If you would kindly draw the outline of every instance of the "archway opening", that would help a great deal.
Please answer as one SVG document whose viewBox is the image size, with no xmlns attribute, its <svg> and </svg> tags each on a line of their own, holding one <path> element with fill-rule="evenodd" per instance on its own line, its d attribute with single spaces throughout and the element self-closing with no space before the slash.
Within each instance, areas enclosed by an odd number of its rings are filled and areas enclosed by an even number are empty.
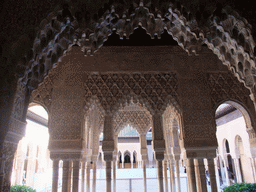
<svg viewBox="0 0 256 192">
<path fill-rule="evenodd" d="M 48 149 L 49 138 L 48 123 L 48 113 L 42 105 L 35 103 L 31 103 L 29 106 L 26 119 L 27 123 L 25 136 L 21 139 L 19 143 L 15 154 L 13 167 L 11 185 L 24 185 L 32 187 L 38 191 L 51 189 L 52 167 L 52 162 L 50 158 L 50 152 Z"/>
<path fill-rule="evenodd" d="M 233 101 L 226 101 L 217 108 L 215 116 L 217 128 L 216 134 L 218 143 L 218 155 L 217 162 L 220 166 L 218 168 L 218 176 L 217 178 L 221 188 L 221 186 L 227 186 L 233 183 L 239 183 L 244 182 L 249 183 L 254 181 L 253 167 L 252 160 L 253 155 L 251 151 L 251 146 L 248 131 L 252 130 L 252 121 L 250 116 L 248 110 L 238 103 Z"/>
</svg>

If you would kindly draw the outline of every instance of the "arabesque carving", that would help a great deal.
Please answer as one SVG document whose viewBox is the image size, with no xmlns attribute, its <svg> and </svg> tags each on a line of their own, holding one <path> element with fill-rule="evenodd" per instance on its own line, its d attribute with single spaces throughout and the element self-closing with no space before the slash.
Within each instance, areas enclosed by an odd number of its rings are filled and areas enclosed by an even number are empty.
<svg viewBox="0 0 256 192">
<path fill-rule="evenodd" d="M 125 35 L 128 37 L 136 27 L 141 26 L 147 30 L 151 37 L 158 36 L 166 29 L 178 43 L 185 50 L 189 53 L 193 52 L 197 53 L 203 43 L 208 45 L 208 46 L 230 70 L 234 71 L 238 79 L 243 82 L 253 92 L 255 84 L 255 71 L 254 51 L 255 43 L 251 34 L 251 27 L 246 20 L 228 7 L 223 8 L 218 7 L 204 19 L 202 15 L 194 17 L 182 6 L 175 6 L 171 3 L 166 2 L 161 10 L 148 8 L 152 5 L 145 5 L 141 1 L 140 4 L 133 7 L 122 8 L 123 12 L 119 13 L 120 4 L 116 8 L 114 3 L 100 11 L 94 21 L 88 20 L 77 21 L 76 17 L 72 16 L 71 12 L 67 8 L 59 12 L 53 12 L 45 19 L 42 22 L 33 46 L 33 57 L 28 63 L 29 65 L 25 75 L 28 77 L 28 86 L 37 86 L 38 82 L 42 82 L 43 79 L 69 48 L 72 45 L 79 44 L 86 54 L 90 54 L 97 50 L 114 30 L 118 33 L 121 37 Z"/>
</svg>

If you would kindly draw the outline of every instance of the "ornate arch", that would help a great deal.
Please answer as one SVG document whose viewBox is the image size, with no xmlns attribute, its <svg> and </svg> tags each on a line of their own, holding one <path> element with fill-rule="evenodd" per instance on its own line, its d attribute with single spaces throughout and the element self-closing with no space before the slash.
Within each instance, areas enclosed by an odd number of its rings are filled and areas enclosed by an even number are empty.
<svg viewBox="0 0 256 192">
<path fill-rule="evenodd" d="M 26 71 L 26 79 L 30 88 L 34 89 L 38 85 L 70 47 L 72 45 L 77 44 L 89 55 L 101 47 L 103 43 L 114 30 L 122 37 L 125 35 L 128 37 L 136 27 L 141 26 L 147 30 L 151 37 L 158 36 L 166 29 L 184 50 L 190 54 L 199 52 L 201 44 L 206 44 L 230 70 L 234 72 L 239 81 L 244 82 L 245 86 L 249 88 L 252 93 L 255 93 L 255 71 L 254 51 L 255 43 L 251 34 L 251 25 L 235 11 L 228 7 L 223 8 L 217 7 L 211 14 L 202 16 L 201 13 L 195 17 L 182 6 L 176 6 L 172 3 L 165 2 L 161 9 L 152 9 L 147 5 L 144 5 L 142 1 L 137 5 L 129 8 L 123 7 L 121 13 L 118 6 L 114 3 L 100 10 L 93 20 L 90 19 L 79 21 L 73 16 L 67 7 L 63 10 L 50 13 L 40 24 L 37 36 L 34 41 L 33 48 L 22 61 L 21 66 L 28 62 L 28 67 Z"/>
</svg>

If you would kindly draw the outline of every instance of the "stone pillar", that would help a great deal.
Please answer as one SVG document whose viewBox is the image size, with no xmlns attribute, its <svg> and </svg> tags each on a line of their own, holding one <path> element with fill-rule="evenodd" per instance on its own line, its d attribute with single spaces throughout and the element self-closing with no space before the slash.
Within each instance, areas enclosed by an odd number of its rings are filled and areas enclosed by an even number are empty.
<svg viewBox="0 0 256 192">
<path fill-rule="evenodd" d="M 79 188 L 79 177 L 80 161 L 78 160 L 74 160 L 73 163 L 73 175 L 72 180 L 73 178 L 72 187 L 72 191 L 75 192 L 77 191 L 78 192 Z"/>
<path fill-rule="evenodd" d="M 208 166 L 209 176 L 210 178 L 211 192 L 217 192 L 216 176 L 215 171 L 215 167 L 214 160 L 212 159 L 207 159 Z"/>
<path fill-rule="evenodd" d="M 170 186 L 171 192 L 175 192 L 176 188 L 175 178 L 174 171 L 174 167 L 172 157 L 171 157 L 169 161 L 169 166 L 170 180 Z"/>
<path fill-rule="evenodd" d="M 111 192 L 111 161 L 108 161 L 107 159 L 106 164 L 106 192 Z"/>
<path fill-rule="evenodd" d="M 256 182 L 256 170 L 254 158 L 252 158 L 254 157 L 250 158 L 251 162 L 252 172 L 253 172 L 254 182 Z"/>
<path fill-rule="evenodd" d="M 218 161 L 216 157 L 214 160 L 215 173 L 216 177 L 217 191 L 220 191 L 218 190 L 220 187 L 220 178 L 218 169 L 217 164 L 218 164 L 217 161 Z M 211 184 L 212 186 L 212 183 Z"/>
<path fill-rule="evenodd" d="M 194 159 L 195 168 L 196 180 L 197 188 L 197 192 L 206 192 L 207 190 L 206 180 L 205 169 L 204 163 L 203 159 Z"/>
<path fill-rule="evenodd" d="M 147 181 L 146 174 L 146 162 L 148 159 L 147 145 L 146 134 L 145 132 L 144 134 L 140 134 L 140 140 L 141 150 L 142 162 L 140 160 L 138 163 L 138 167 L 141 168 L 141 163 L 142 163 L 143 173 L 143 178 L 144 188 L 144 192 L 148 191 L 147 190 L 147 183 L 146 179 Z"/>
<path fill-rule="evenodd" d="M 187 180 L 189 192 L 196 192 L 196 181 L 195 174 L 194 159 L 192 158 L 190 158 L 186 160 L 186 164 L 187 176 Z"/>
<path fill-rule="evenodd" d="M 87 162 L 86 165 L 86 192 L 90 192 L 90 170 L 91 166 L 90 162 Z"/>
<path fill-rule="evenodd" d="M 81 192 L 85 192 L 85 171 L 86 163 L 85 162 L 81 162 Z"/>
<path fill-rule="evenodd" d="M 175 159 L 175 166 L 176 172 L 177 186 L 177 192 L 180 192 L 181 191 L 180 182 L 180 176 L 179 163 L 179 159 Z"/>
<path fill-rule="evenodd" d="M 164 192 L 163 177 L 163 173 L 162 160 L 157 160 L 157 168 L 158 178 L 159 192 Z"/>
<path fill-rule="evenodd" d="M 72 182 L 72 178 L 71 180 L 72 176 L 73 166 L 73 162 L 71 161 L 69 161 L 69 167 L 68 180 L 68 191 L 71 191 Z"/>
<path fill-rule="evenodd" d="M 237 182 L 240 183 L 242 182 L 241 171 L 239 163 L 239 158 L 234 158 L 234 162 L 236 174 Z"/>
<path fill-rule="evenodd" d="M 113 154 L 115 147 L 114 142 L 113 127 L 112 129 L 113 121 L 113 117 L 109 112 L 108 115 L 105 116 L 103 134 L 104 132 L 104 137 L 102 143 L 102 149 L 104 153 L 104 159 L 106 163 L 106 192 L 111 192 L 111 163 L 113 159 Z"/>
<path fill-rule="evenodd" d="M 122 154 L 122 168 L 125 168 L 124 161 L 124 154 Z"/>
<path fill-rule="evenodd" d="M 116 160 L 113 160 L 112 162 L 113 166 L 112 164 L 113 170 L 113 192 L 116 192 Z"/>
<path fill-rule="evenodd" d="M 63 168 L 62 183 L 62 192 L 69 192 L 69 177 L 70 161 L 68 160 L 63 160 Z"/>
<path fill-rule="evenodd" d="M 223 159 L 225 170 L 226 179 L 226 183 L 229 187 L 231 183 L 230 184 L 230 180 L 227 167 L 227 160 L 225 159 Z"/>
<path fill-rule="evenodd" d="M 164 170 L 164 175 L 165 187 L 165 191 L 168 192 L 168 183 L 167 170 L 167 160 L 164 160 L 163 163 L 163 170 L 164 168 L 163 172 Z"/>
<path fill-rule="evenodd" d="M 97 171 L 96 167 L 97 169 L 96 161 L 94 161 L 93 164 L 93 179 L 92 188 L 92 192 L 96 192 L 96 177 Z"/>
<path fill-rule="evenodd" d="M 55 159 L 53 161 L 53 168 L 52 183 L 52 192 L 57 192 L 58 190 L 58 185 L 59 169 L 59 160 Z"/>
<path fill-rule="evenodd" d="M 143 178 L 144 188 L 144 192 L 147 192 L 147 183 L 146 170 L 146 162 L 144 159 L 142 163 L 143 163 Z"/>
<path fill-rule="evenodd" d="M 155 158 L 157 162 L 158 178 L 159 188 L 159 192 L 163 192 L 164 190 L 163 181 L 163 177 L 162 162 L 164 158 L 165 146 L 165 142 L 163 132 L 163 121 L 162 114 L 158 112 L 156 112 L 152 117 L 153 122 L 152 133 L 152 139 L 155 157 Z"/>
</svg>

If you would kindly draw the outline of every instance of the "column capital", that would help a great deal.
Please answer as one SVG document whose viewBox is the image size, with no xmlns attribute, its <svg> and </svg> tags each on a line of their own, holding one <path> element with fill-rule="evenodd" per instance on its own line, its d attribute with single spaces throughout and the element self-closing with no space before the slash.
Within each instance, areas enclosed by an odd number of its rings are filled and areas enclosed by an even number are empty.
<svg viewBox="0 0 256 192">
<path fill-rule="evenodd" d="M 115 147 L 115 145 L 114 140 L 103 140 L 102 143 L 102 151 L 105 152 L 112 152 L 113 154 Z"/>
<path fill-rule="evenodd" d="M 215 147 L 211 147 L 195 148 L 185 148 L 184 151 L 184 157 L 188 159 L 192 158 L 193 159 L 199 159 L 208 158 L 212 158 L 212 159 L 216 157 L 216 153 L 217 145 L 216 147 L 214 146 Z"/>
</svg>

